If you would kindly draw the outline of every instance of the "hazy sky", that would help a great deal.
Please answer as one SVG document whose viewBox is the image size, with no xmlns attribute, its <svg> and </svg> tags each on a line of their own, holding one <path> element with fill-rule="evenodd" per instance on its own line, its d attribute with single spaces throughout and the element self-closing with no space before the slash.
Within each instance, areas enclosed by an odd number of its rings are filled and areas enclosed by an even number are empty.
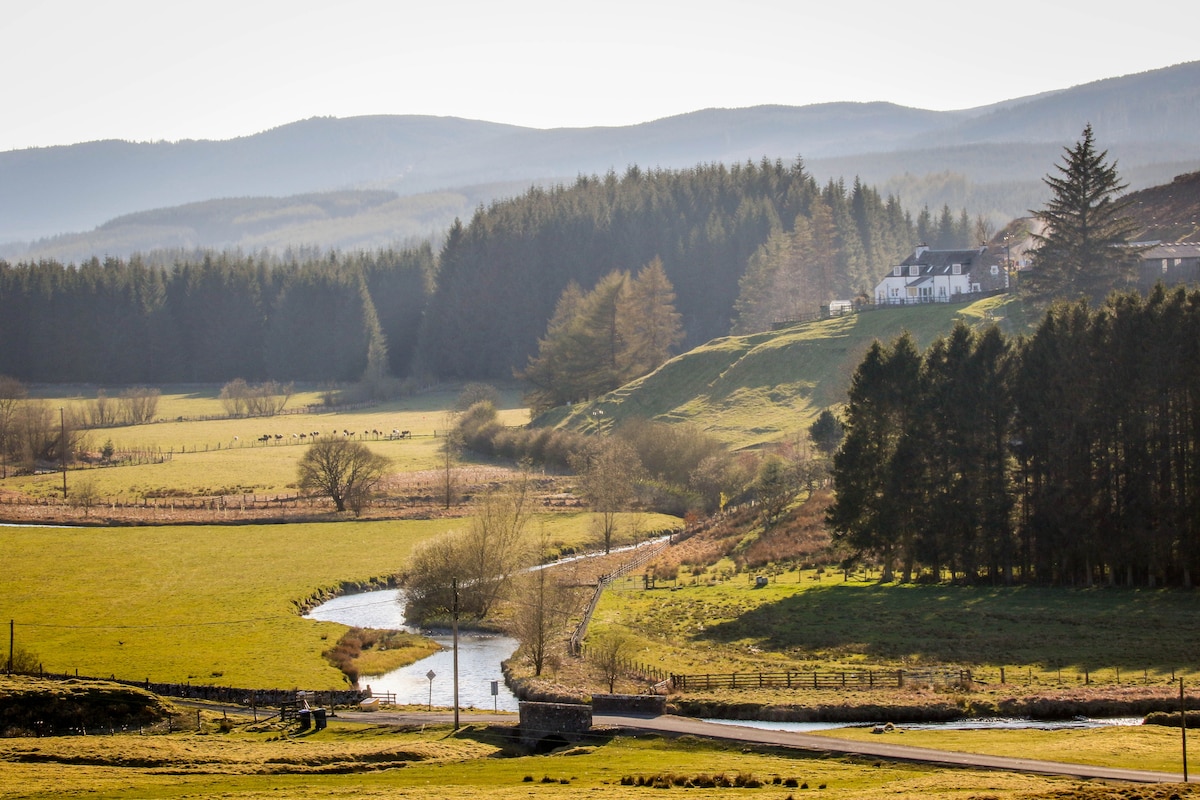
<svg viewBox="0 0 1200 800">
<path fill-rule="evenodd" d="M 413 114 L 466 117 L 542 128 L 632 124 L 708 107 L 880 100 L 929 109 L 964 108 L 1200 59 L 1194 14 L 1176 0 L 1141 0 L 1112 15 L 1104 0 L 1012 0 L 988 5 L 955 0 L 604 0 L 233 0 L 0 0 L 0 151 L 111 138 L 137 140 L 228 139 L 314 116 Z"/>
</svg>

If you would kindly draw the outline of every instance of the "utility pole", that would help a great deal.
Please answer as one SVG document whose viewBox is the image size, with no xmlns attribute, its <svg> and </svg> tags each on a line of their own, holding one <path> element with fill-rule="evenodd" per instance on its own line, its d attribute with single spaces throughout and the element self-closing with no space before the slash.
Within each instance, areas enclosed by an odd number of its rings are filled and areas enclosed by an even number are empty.
<svg viewBox="0 0 1200 800">
<path fill-rule="evenodd" d="M 454 730 L 459 730 L 459 676 L 458 653 L 458 639 L 459 597 L 458 593 L 457 578 L 452 578 L 453 602 L 452 614 L 453 628 L 453 693 L 454 715 Z"/>
<path fill-rule="evenodd" d="M 64 502 L 67 497 L 66 453 L 67 445 L 65 431 L 65 412 L 63 407 L 60 407 L 60 452 Z"/>
<path fill-rule="evenodd" d="M 1181 675 L 1179 679 L 1180 695 L 1181 725 L 1182 757 L 1183 782 L 1188 784 L 1187 746 L 1186 743 L 1186 705 L 1184 687 L 1184 680 Z"/>
</svg>

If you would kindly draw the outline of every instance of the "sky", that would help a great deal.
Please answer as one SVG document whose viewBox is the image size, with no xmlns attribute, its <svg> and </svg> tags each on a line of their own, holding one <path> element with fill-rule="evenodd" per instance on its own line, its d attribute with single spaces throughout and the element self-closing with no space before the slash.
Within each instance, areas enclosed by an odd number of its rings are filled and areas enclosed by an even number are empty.
<svg viewBox="0 0 1200 800">
<path fill-rule="evenodd" d="M 1141 0 L 1112 15 L 1103 0 L 1013 0 L 992 4 L 935 0 L 423 0 L 0 0 L 0 151 L 108 139 L 143 141 L 235 138 L 315 116 L 410 114 L 460 117 L 540 128 L 630 125 L 705 108 L 880 101 L 933 110 L 968 108 L 1200 59 L 1200 41 L 1177 0 Z"/>
</svg>

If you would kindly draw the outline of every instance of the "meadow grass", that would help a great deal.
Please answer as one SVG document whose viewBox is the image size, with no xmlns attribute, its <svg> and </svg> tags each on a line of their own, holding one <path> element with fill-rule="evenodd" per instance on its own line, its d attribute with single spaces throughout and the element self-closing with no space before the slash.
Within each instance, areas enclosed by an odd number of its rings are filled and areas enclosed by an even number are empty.
<svg viewBox="0 0 1200 800">
<path fill-rule="evenodd" d="M 469 726 L 455 734 L 445 727 L 407 733 L 333 721 L 328 729 L 306 736 L 281 735 L 277 732 L 177 734 L 167 736 L 65 737 L 48 739 L 0 740 L 0 797 L 45 798 L 83 793 L 96 798 L 141 798 L 199 796 L 298 798 L 318 796 L 367 798 L 422 797 L 473 798 L 584 797 L 600 792 L 616 800 L 646 797 L 654 780 L 671 781 L 690 798 L 787 797 L 818 793 L 823 797 L 885 798 L 907 793 L 931 798 L 992 797 L 999 799 L 1038 796 L 1087 797 L 1085 785 L 1076 780 L 828 757 L 806 752 L 703 741 L 688 737 L 672 741 L 655 736 L 602 736 L 554 755 L 536 756 L 514 754 L 500 730 Z M 687 781 L 702 783 L 716 775 L 758 783 L 754 788 L 682 788 Z"/>
<path fill-rule="evenodd" d="M 911 668 L 926 665 L 951 665 L 971 669 L 976 679 L 999 684 L 999 668 L 1006 667 L 1006 683 L 1035 682 L 1079 686 L 1089 681 L 1162 684 L 1179 675 L 1192 674 L 1200 660 L 1200 642 L 1185 635 L 1200 608 L 1200 599 L 1192 592 L 1163 589 L 883 585 L 871 580 L 845 581 L 840 574 L 804 570 L 777 573 L 764 588 L 755 588 L 756 572 L 737 574 L 721 567 L 683 574 L 675 586 L 645 591 L 639 575 L 624 579 L 606 593 L 595 615 L 596 630 L 618 625 L 636 639 L 639 661 L 652 659 L 668 672 L 686 674 L 843 668 Z"/>
<path fill-rule="evenodd" d="M 219 399 L 219 385 L 172 387 L 160 397 L 156 423 L 96 429 L 84 433 L 84 449 L 97 454 L 108 443 L 119 454 L 130 451 L 169 455 L 165 462 L 68 471 L 68 493 L 73 482 L 89 482 L 100 499 L 133 503 L 144 497 L 295 493 L 298 465 L 315 431 L 326 437 L 351 432 L 355 438 L 393 461 L 393 474 L 437 469 L 443 465 L 442 450 L 458 388 L 451 386 L 360 409 L 267 417 L 201 419 L 226 413 Z M 62 475 L 48 474 L 7 478 L 0 485 L 38 499 L 62 497 Z M 529 415 L 515 388 L 502 389 L 498 417 L 503 424 L 516 426 L 528 423 Z M 53 394 L 45 387 L 38 394 L 48 402 L 82 412 L 91 398 L 69 391 Z M 320 392 L 309 390 L 296 393 L 288 405 L 293 408 L 320 402 Z M 410 431 L 412 439 L 389 439 L 393 431 Z M 271 436 L 269 443 L 258 442 L 260 436 Z"/>
<path fill-rule="evenodd" d="M 298 606 L 343 582 L 362 582 L 399 572 L 415 544 L 466 523 L 461 519 L 276 524 L 57 528 L 0 527 L 0 550 L 5 556 L 5 580 L 0 615 L 14 622 L 16 646 L 37 655 L 47 671 L 126 679 L 265 688 L 340 688 L 344 677 L 320 656 L 347 630 L 343 625 L 302 619 Z M 556 548 L 584 550 L 594 536 L 590 513 L 548 513 L 533 520 Z M 666 525 L 674 519 L 640 514 L 640 525 Z"/>
<path fill-rule="evenodd" d="M 822 736 L 852 741 L 867 741 L 998 756 L 1165 772 L 1182 772 L 1181 736 L 1179 729 L 1156 725 L 1110 726 L 1082 729 L 1042 730 L 906 730 L 902 724 L 894 731 L 880 735 L 873 734 L 870 727 L 842 728 L 817 732 Z"/>
<path fill-rule="evenodd" d="M 903 331 L 911 332 L 919 348 L 927 347 L 936 337 L 947 334 L 958 320 L 978 329 L 996 324 L 1010 332 L 1022 330 L 1018 323 L 1020 301 L 1010 297 L 993 297 L 966 304 L 936 304 L 880 310 L 800 324 L 778 331 L 715 339 L 665 363 L 654 372 L 596 400 L 548 414 L 541 423 L 590 430 L 606 429 L 634 416 L 692 422 L 736 449 L 758 447 L 803 433 L 822 410 L 843 403 L 855 370 L 874 340 L 889 344 Z"/>
</svg>

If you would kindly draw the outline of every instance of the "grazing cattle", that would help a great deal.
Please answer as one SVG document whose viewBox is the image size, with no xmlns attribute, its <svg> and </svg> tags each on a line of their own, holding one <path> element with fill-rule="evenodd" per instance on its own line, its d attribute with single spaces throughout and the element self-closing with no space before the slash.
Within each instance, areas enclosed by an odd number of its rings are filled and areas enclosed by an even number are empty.
<svg viewBox="0 0 1200 800">
<path fill-rule="evenodd" d="M 281 434 L 275 434 L 274 437 L 276 441 L 279 441 L 283 439 L 283 435 Z"/>
<path fill-rule="evenodd" d="M 263 435 L 258 438 L 258 441 L 263 442 L 267 442 L 271 439 L 270 435 Z"/>
</svg>

